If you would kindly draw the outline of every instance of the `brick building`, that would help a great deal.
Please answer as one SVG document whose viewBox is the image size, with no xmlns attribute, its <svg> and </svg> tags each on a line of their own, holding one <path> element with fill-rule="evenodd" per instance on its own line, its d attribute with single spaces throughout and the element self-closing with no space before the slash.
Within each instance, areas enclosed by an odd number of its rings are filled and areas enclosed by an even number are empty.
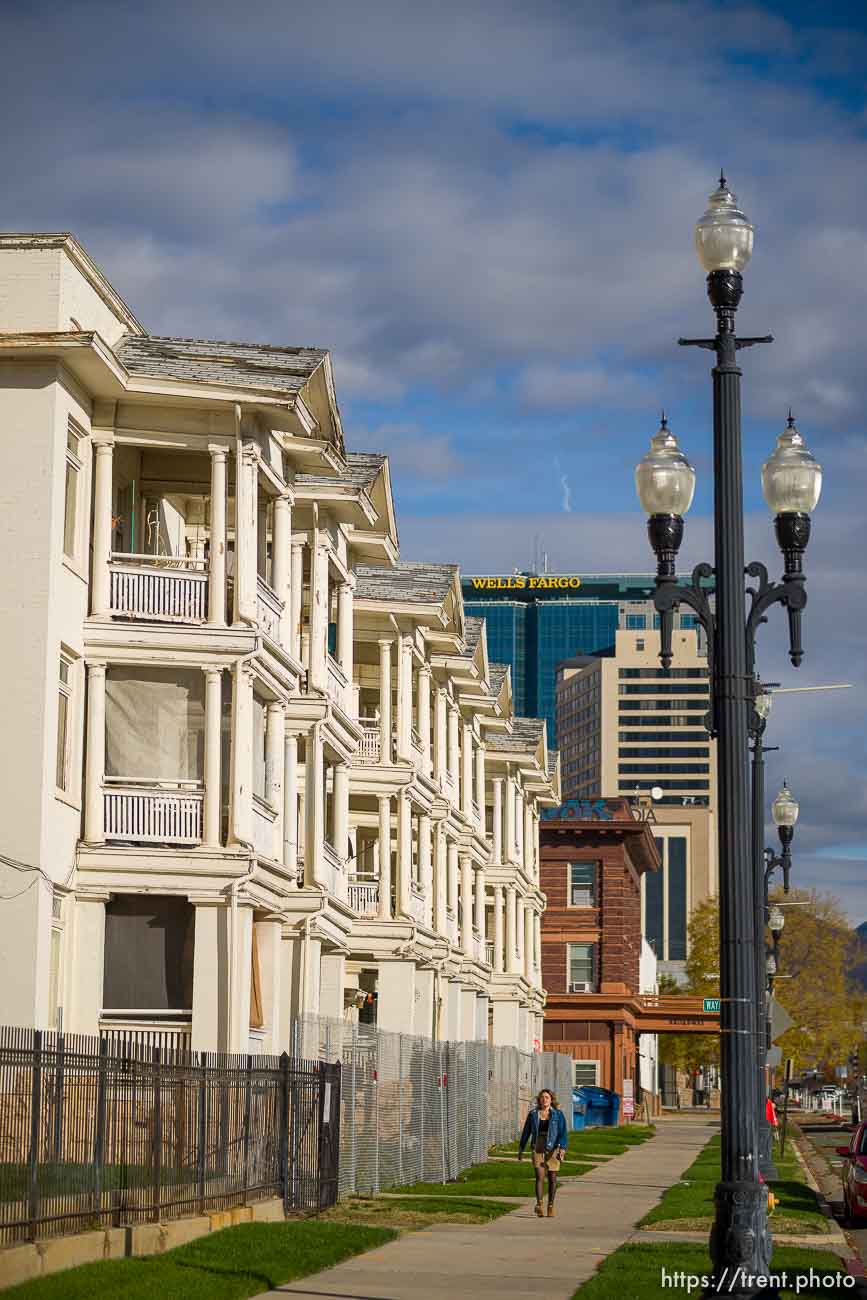
<svg viewBox="0 0 867 1300">
<path fill-rule="evenodd" d="M 562 1052 L 574 1057 L 576 1083 L 596 1083 L 627 1096 L 638 1092 L 638 1035 L 644 1008 L 639 994 L 655 992 L 641 987 L 640 966 L 642 960 L 641 875 L 660 870 L 660 858 L 650 821 L 637 817 L 627 798 L 592 800 L 572 800 L 544 814 L 540 829 L 540 886 L 548 901 L 542 920 L 542 975 L 547 994 L 544 1028 L 544 1050 Z"/>
</svg>

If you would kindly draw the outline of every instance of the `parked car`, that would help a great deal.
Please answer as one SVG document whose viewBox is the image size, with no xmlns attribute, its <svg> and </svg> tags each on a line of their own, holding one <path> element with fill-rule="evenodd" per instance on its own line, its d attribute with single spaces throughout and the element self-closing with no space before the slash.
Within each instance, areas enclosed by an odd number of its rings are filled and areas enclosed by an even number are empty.
<svg viewBox="0 0 867 1300">
<path fill-rule="evenodd" d="M 856 1127 L 848 1146 L 837 1146 L 836 1152 L 844 1161 L 841 1173 L 843 1188 L 844 1216 L 847 1221 L 867 1219 L 867 1121 Z"/>
</svg>

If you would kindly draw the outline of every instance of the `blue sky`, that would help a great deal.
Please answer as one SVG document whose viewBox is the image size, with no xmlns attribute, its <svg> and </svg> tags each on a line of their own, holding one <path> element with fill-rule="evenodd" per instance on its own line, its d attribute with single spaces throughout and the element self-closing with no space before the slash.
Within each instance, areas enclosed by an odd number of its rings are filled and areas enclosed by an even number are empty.
<svg viewBox="0 0 867 1300">
<path fill-rule="evenodd" d="M 761 632 L 764 676 L 789 683 L 852 681 L 855 689 L 830 696 L 781 696 L 772 723 L 769 782 L 786 775 L 802 800 L 797 879 L 837 892 L 856 922 L 867 916 L 867 794 L 865 790 L 865 448 L 864 286 L 867 281 L 867 36 L 861 5 L 624 1 L 443 0 L 435 6 L 321 0 L 315 7 L 263 0 L 247 4 L 7 3 L 4 7 L 4 122 L 0 224 L 6 229 L 74 230 L 151 331 L 330 347 L 350 446 L 392 455 L 404 557 L 454 559 L 473 571 L 527 566 L 537 534 L 558 568 L 645 570 L 650 564 L 631 476 L 664 407 L 700 475 L 683 559 L 710 559 L 711 456 L 709 356 L 676 347 L 677 336 L 706 334 L 712 326 L 691 232 L 722 165 L 757 230 L 740 318 L 742 332 L 775 335 L 774 346 L 744 353 L 745 485 L 750 555 L 778 566 L 758 473 L 791 404 L 827 475 L 808 559 L 807 660 L 797 676 L 787 667 L 781 618 Z"/>
</svg>

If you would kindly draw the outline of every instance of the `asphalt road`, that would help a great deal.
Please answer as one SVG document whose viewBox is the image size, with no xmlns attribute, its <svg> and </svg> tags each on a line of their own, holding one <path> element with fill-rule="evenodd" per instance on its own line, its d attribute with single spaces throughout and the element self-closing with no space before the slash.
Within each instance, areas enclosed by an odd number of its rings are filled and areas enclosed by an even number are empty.
<svg viewBox="0 0 867 1300">
<path fill-rule="evenodd" d="M 822 1153 L 831 1168 L 831 1176 L 819 1179 L 822 1190 L 832 1207 L 835 1217 L 842 1226 L 843 1209 L 841 1172 L 844 1161 L 834 1152 L 837 1145 L 847 1145 L 855 1126 L 848 1122 L 832 1126 L 825 1123 L 811 1123 L 796 1110 L 793 1115 L 802 1130 Z M 867 1261 L 867 1219 L 861 1228 L 844 1228 L 862 1259 Z"/>
</svg>

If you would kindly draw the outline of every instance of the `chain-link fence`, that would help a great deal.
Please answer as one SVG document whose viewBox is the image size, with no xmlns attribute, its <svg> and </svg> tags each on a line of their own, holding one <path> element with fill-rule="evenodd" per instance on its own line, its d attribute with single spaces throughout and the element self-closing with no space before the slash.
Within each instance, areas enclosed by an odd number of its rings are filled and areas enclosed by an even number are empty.
<svg viewBox="0 0 867 1300">
<path fill-rule="evenodd" d="M 339 1195 L 365 1194 L 418 1181 L 442 1182 L 455 1178 L 461 1170 L 486 1158 L 489 1145 L 515 1140 L 535 1094 L 544 1086 L 559 1094 L 571 1128 L 571 1059 L 557 1053 L 524 1053 L 512 1047 L 494 1047 L 484 1042 L 441 1042 L 318 1017 L 305 1017 L 294 1024 L 294 1053 L 342 1063 Z"/>
</svg>

